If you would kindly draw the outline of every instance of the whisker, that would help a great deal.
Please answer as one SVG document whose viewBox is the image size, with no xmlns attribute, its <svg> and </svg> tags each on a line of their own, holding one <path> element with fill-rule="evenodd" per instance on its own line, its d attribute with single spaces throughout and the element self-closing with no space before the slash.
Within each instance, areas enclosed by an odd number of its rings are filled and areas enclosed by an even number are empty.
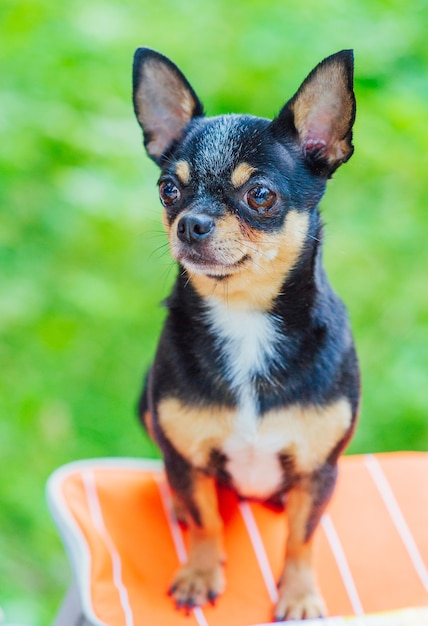
<svg viewBox="0 0 428 626">
<path fill-rule="evenodd" d="M 184 286 L 186 288 L 190 282 L 193 277 L 192 273 L 190 271 L 186 270 L 183 267 L 183 271 L 181 275 L 181 276 L 185 276 L 187 273 L 187 279 Z"/>
<path fill-rule="evenodd" d="M 321 239 L 314 236 L 306 232 L 299 230 L 297 231 L 301 234 L 307 235 L 306 236 L 309 238 L 317 242 L 320 242 L 321 240 Z"/>
<path fill-rule="evenodd" d="M 156 248 L 149 254 L 148 258 L 150 261 L 153 257 L 154 258 L 158 259 L 163 257 L 168 251 L 169 246 L 168 242 L 166 242 Z"/>
<path fill-rule="evenodd" d="M 140 233 L 151 238 L 156 237 L 161 237 L 166 238 L 166 235 L 164 231 L 162 230 L 145 230 Z"/>
</svg>

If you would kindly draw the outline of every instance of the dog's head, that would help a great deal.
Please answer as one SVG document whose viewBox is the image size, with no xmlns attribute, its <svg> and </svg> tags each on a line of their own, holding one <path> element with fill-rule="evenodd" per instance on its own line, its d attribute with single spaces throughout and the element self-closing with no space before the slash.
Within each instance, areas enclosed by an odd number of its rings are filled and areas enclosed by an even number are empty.
<svg viewBox="0 0 428 626">
<path fill-rule="evenodd" d="M 250 292 L 257 292 L 257 305 L 263 308 L 276 296 L 288 273 L 296 263 L 306 243 L 317 236 L 318 221 L 316 208 L 323 193 L 326 181 L 338 167 L 352 156 L 352 127 L 355 116 L 355 100 L 353 92 L 353 51 L 342 51 L 325 59 L 311 73 L 273 121 L 248 115 L 229 115 L 205 117 L 201 103 L 185 77 L 169 59 L 151 49 L 139 48 L 134 57 L 134 109 L 143 131 L 145 147 L 149 155 L 160 167 L 159 191 L 164 210 L 164 221 L 173 257 L 184 267 L 200 295 L 212 294 L 220 283 L 228 286 L 221 292 L 241 300 Z"/>
</svg>

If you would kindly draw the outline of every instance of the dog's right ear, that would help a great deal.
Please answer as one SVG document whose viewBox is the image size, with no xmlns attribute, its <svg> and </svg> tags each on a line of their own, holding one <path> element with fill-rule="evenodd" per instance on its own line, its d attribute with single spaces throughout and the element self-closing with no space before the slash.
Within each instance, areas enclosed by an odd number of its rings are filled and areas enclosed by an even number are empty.
<svg viewBox="0 0 428 626">
<path fill-rule="evenodd" d="M 146 48 L 138 48 L 134 54 L 133 75 L 133 96 L 134 110 L 138 121 L 143 131 L 145 147 L 149 156 L 160 165 L 174 143 L 180 139 L 186 126 L 194 117 L 203 115 L 203 107 L 192 88 L 182 73 L 168 58 L 153 50 Z"/>
</svg>

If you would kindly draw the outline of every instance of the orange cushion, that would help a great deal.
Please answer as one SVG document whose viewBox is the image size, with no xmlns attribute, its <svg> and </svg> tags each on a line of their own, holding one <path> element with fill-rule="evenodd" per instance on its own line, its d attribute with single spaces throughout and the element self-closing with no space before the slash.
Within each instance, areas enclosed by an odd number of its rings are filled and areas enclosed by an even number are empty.
<svg viewBox="0 0 428 626">
<path fill-rule="evenodd" d="M 94 622 L 117 626 L 163 625 L 174 626 L 247 626 L 269 622 L 272 618 L 272 605 L 276 596 L 275 582 L 281 572 L 286 534 L 286 513 L 277 513 L 257 503 L 239 502 L 230 491 L 219 490 L 220 508 L 225 522 L 225 533 L 227 590 L 214 607 L 209 606 L 193 610 L 189 617 L 176 610 L 166 592 L 174 572 L 185 557 L 186 532 L 177 523 L 172 512 L 170 495 L 160 463 L 153 461 L 106 459 L 73 463 L 57 470 L 49 481 L 48 492 L 51 508 L 67 548 L 86 614 Z M 392 453 L 377 455 L 345 457 L 341 460 L 338 487 L 315 537 L 315 563 L 320 587 L 331 615 L 354 615 L 428 605 L 428 453 Z"/>
</svg>

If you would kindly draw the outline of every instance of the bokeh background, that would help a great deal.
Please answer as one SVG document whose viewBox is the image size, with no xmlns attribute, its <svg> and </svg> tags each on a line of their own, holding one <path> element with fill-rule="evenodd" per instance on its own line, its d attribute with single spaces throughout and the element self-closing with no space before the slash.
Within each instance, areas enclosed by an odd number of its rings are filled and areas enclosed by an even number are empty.
<svg viewBox="0 0 428 626">
<path fill-rule="evenodd" d="M 9 620 L 39 626 L 51 623 L 69 579 L 68 563 L 44 502 L 45 479 L 57 466 L 75 459 L 99 456 L 154 456 L 157 452 L 138 428 L 134 409 L 143 373 L 151 360 L 164 313 L 159 303 L 166 295 L 176 272 L 166 251 L 156 187 L 157 169 L 143 153 L 140 131 L 134 119 L 130 100 L 131 60 L 135 47 L 146 44 L 171 57 L 184 71 L 211 114 L 237 111 L 273 117 L 319 60 L 341 48 L 355 48 L 358 110 L 354 134 L 356 154 L 335 176 L 322 203 L 326 227 L 325 259 L 332 282 L 349 307 L 363 371 L 364 395 L 360 424 L 350 452 L 428 448 L 428 288 L 427 212 L 428 208 L 428 3 L 424 0 L 324 0 L 215 0 L 202 3 L 195 0 L 2 0 L 0 7 L 0 359 L 0 602 Z"/>
</svg>

